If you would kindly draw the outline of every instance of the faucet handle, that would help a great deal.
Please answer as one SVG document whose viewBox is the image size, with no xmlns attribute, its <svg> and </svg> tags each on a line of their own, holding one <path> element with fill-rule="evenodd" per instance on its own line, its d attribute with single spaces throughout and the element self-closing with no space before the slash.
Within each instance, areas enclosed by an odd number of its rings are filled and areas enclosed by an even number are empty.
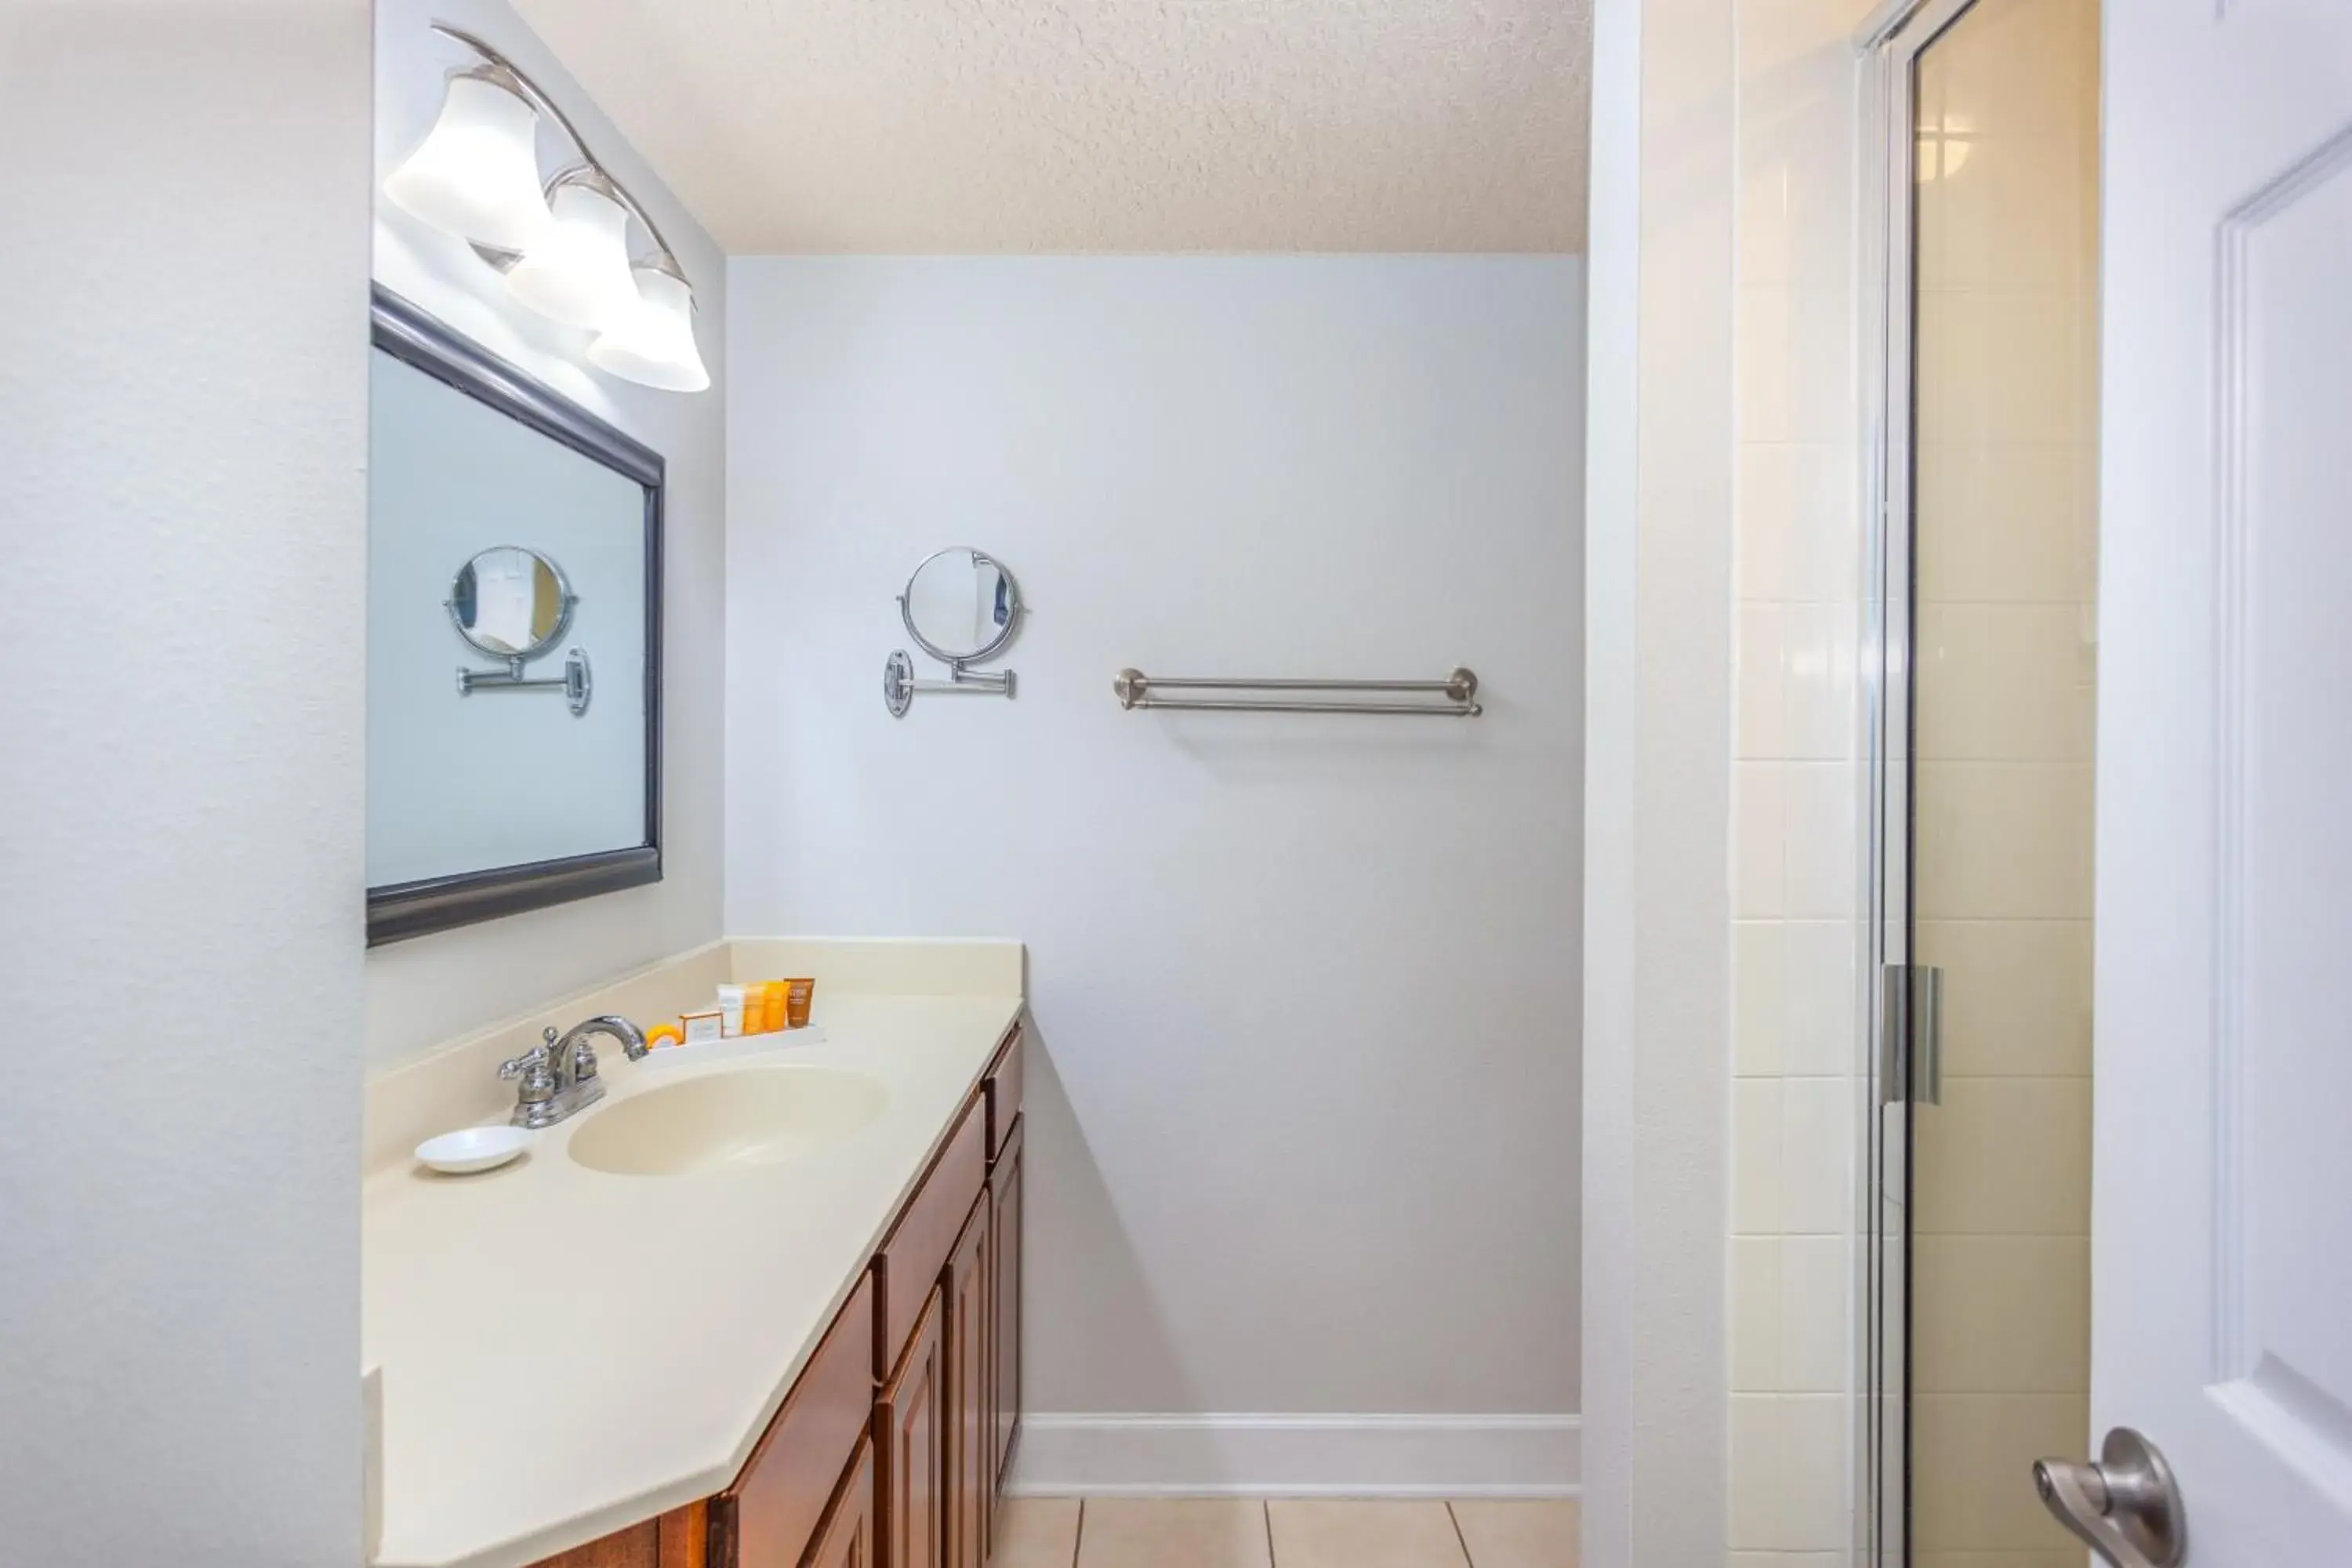
<svg viewBox="0 0 2352 1568">
<path fill-rule="evenodd" d="M 500 1080 L 520 1079 L 518 1102 L 528 1104 L 551 1100 L 556 1092 L 556 1069 L 551 1047 L 556 1032 L 549 1027 L 542 1042 L 523 1054 L 502 1062 L 497 1071 Z"/>
</svg>

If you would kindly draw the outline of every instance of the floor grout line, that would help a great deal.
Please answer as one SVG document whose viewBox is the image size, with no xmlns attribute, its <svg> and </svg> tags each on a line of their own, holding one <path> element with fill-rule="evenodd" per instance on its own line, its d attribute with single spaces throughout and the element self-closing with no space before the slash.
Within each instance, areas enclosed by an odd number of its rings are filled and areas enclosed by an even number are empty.
<svg viewBox="0 0 2352 1568">
<path fill-rule="evenodd" d="M 1449 1521 L 1453 1528 L 1462 1552 L 1463 1560 L 1467 1568 L 1476 1568 L 1452 1500 L 1446 1500 L 1444 1504 Z"/>
<path fill-rule="evenodd" d="M 1433 1499 L 1444 1510 L 1457 1548 L 1456 1563 L 1463 1568 L 1477 1568 L 1475 1556 L 1468 1543 L 1466 1531 L 1461 1521 L 1455 1499 Z M 1234 1500 L 1254 1504 L 1260 1510 L 1261 1522 L 1267 1552 L 1265 1568 L 1281 1568 L 1281 1559 L 1272 1520 L 1271 1497 Z M 1075 1523 L 1069 1568 L 1084 1568 L 1084 1536 L 1091 1499 L 1079 1498 Z"/>
</svg>

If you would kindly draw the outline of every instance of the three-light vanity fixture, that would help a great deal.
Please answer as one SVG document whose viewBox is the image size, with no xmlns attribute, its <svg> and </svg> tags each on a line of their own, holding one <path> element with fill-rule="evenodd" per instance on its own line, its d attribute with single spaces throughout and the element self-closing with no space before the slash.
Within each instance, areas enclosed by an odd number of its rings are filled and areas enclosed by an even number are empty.
<svg viewBox="0 0 2352 1568">
<path fill-rule="evenodd" d="M 482 63 L 450 71 L 439 116 L 425 141 L 385 181 L 385 194 L 402 211 L 466 241 L 501 274 L 516 300 L 550 319 L 595 333 L 585 353 L 592 363 L 621 378 L 664 390 L 696 392 L 711 382 L 693 336 L 693 292 L 677 258 L 643 207 L 589 153 L 576 128 L 542 89 L 500 52 L 467 31 L 436 21 L 433 29 L 479 55 Z M 567 138 L 575 158 L 542 182 L 536 141 L 542 115 Z M 652 248 L 632 258 L 628 234 L 634 219 Z"/>
</svg>

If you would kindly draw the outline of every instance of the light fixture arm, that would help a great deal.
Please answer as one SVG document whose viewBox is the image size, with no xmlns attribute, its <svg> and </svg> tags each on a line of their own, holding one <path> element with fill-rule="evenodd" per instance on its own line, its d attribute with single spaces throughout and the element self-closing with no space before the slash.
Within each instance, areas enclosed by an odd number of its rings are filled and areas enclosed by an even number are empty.
<svg viewBox="0 0 2352 1568">
<path fill-rule="evenodd" d="M 430 29 L 470 49 L 507 79 L 532 107 L 553 121 L 579 154 L 582 164 L 559 173 L 549 187 L 584 168 L 599 178 L 599 188 L 606 191 L 646 231 L 655 246 L 654 263 L 682 280 L 686 279 L 680 262 L 647 211 L 591 152 L 575 125 L 551 96 L 506 55 L 477 36 L 446 22 L 434 20 Z"/>
</svg>

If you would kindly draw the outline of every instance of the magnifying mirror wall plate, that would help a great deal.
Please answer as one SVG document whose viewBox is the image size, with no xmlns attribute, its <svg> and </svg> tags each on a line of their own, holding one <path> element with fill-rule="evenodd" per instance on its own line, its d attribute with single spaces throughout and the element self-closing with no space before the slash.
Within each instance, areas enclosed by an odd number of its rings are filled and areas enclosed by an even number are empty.
<svg viewBox="0 0 2352 1568">
<path fill-rule="evenodd" d="M 459 636 L 478 652 L 506 661 L 501 672 L 458 668 L 456 685 L 461 697 L 478 690 L 562 690 L 573 717 L 585 715 L 593 697 L 593 676 L 587 655 L 577 646 L 568 650 L 562 677 L 526 679 L 526 663 L 549 652 L 568 629 L 579 602 L 560 565 L 547 555 L 523 546 L 499 545 L 478 552 L 457 572 L 446 606 Z"/>
<path fill-rule="evenodd" d="M 1016 695 L 1017 676 L 1013 671 L 975 671 L 970 666 L 1000 656 L 1017 633 L 1024 608 L 1016 580 L 1001 561 L 971 547 L 952 547 L 934 552 L 919 564 L 898 600 L 906 631 L 921 651 L 949 666 L 947 681 L 917 679 L 912 658 L 901 648 L 887 658 L 883 683 L 886 707 L 893 717 L 904 717 L 917 693 Z"/>
</svg>

